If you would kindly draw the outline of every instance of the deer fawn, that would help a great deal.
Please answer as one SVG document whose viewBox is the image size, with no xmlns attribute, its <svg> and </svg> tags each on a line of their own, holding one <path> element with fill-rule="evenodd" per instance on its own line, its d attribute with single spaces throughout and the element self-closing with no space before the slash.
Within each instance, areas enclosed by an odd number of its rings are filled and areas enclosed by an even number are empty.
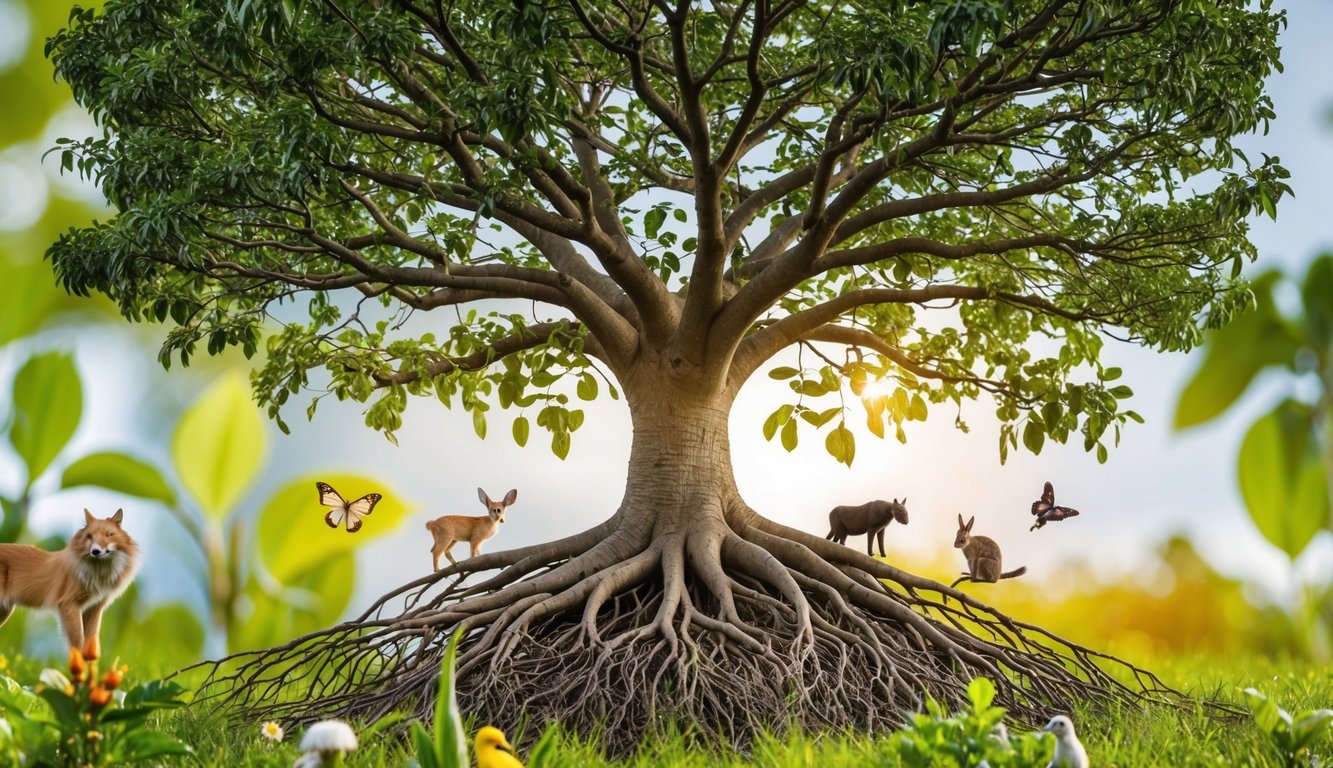
<svg viewBox="0 0 1333 768">
<path fill-rule="evenodd" d="M 992 539 L 984 536 L 971 536 L 970 532 L 975 521 L 974 515 L 965 525 L 962 518 L 958 515 L 959 529 L 955 538 L 954 546 L 963 550 L 968 563 L 969 571 L 953 582 L 950 586 L 955 587 L 964 580 L 986 583 L 994 583 L 1001 579 L 1016 577 L 1026 573 L 1025 566 L 1009 572 L 1001 572 L 1001 553 L 999 545 Z"/>
<path fill-rule="evenodd" d="M 517 490 L 512 488 L 501 501 L 493 501 L 480 486 L 477 490 L 481 503 L 488 509 L 488 514 L 479 516 L 446 515 L 426 522 L 426 527 L 435 540 L 431 548 L 434 572 L 439 570 L 438 560 L 441 554 L 445 555 L 452 565 L 457 563 L 450 552 L 451 546 L 463 540 L 470 544 L 472 558 L 480 553 L 480 544 L 495 535 L 499 523 L 503 523 L 506 508 L 516 502 Z"/>
</svg>

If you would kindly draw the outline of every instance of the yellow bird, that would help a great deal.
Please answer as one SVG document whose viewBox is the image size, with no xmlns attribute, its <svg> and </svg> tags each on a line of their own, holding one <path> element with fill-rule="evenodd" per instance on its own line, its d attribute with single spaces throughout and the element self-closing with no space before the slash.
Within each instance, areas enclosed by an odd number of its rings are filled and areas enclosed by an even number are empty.
<svg viewBox="0 0 1333 768">
<path fill-rule="evenodd" d="M 504 733 L 498 728 L 491 726 L 484 726 L 476 733 L 474 745 L 477 763 L 477 768 L 523 768 L 523 764 L 517 757 L 513 748 L 508 742 Z"/>
</svg>

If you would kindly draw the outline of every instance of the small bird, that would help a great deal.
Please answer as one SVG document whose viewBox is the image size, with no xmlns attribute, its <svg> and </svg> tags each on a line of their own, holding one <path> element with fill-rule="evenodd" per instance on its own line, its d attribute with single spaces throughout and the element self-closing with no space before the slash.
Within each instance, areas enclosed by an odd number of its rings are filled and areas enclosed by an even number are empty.
<svg viewBox="0 0 1333 768">
<path fill-rule="evenodd" d="M 1076 736 L 1074 726 L 1069 717 L 1062 715 L 1056 715 L 1042 730 L 1051 733 L 1056 737 L 1055 751 L 1052 760 L 1045 768 L 1089 768 L 1089 759 L 1085 749 Z"/>
<path fill-rule="evenodd" d="M 477 768 L 523 768 L 523 764 L 517 757 L 513 748 L 508 742 L 504 733 L 498 728 L 491 726 L 484 726 L 476 733 L 474 745 L 477 763 Z M 1086 759 L 1083 765 L 1086 766 Z"/>
<path fill-rule="evenodd" d="M 1044 490 L 1041 498 L 1032 504 L 1031 513 L 1038 518 L 1029 531 L 1043 527 L 1047 522 L 1060 521 L 1080 514 L 1077 510 L 1067 507 L 1054 505 L 1054 492 L 1052 484 L 1048 480 L 1044 485 Z"/>
</svg>

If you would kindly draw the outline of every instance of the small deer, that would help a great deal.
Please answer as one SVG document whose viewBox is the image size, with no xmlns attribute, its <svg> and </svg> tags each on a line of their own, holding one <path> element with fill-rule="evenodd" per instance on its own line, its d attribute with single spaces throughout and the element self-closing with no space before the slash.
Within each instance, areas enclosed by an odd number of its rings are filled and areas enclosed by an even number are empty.
<svg viewBox="0 0 1333 768">
<path fill-rule="evenodd" d="M 830 531 L 825 538 L 845 545 L 848 535 L 867 533 L 867 554 L 873 557 L 873 544 L 877 537 L 881 557 L 886 556 L 884 542 L 885 530 L 889 524 L 895 520 L 904 525 L 908 523 L 908 515 L 905 497 L 901 502 L 896 499 L 890 501 L 876 500 L 855 506 L 837 506 L 829 512 Z"/>
<path fill-rule="evenodd" d="M 990 537 L 969 535 L 975 521 L 974 516 L 964 523 L 960 513 L 958 517 L 959 529 L 955 538 L 954 546 L 963 550 L 968 563 L 969 571 L 953 582 L 950 586 L 955 587 L 964 580 L 985 583 L 994 583 L 1001 579 L 1017 577 L 1026 572 L 1026 566 L 1007 572 L 1001 572 L 1001 551 L 999 545 Z"/>
<path fill-rule="evenodd" d="M 432 534 L 434 541 L 431 551 L 433 559 L 433 571 L 439 571 L 439 555 L 444 554 L 453 565 L 457 563 L 449 550 L 459 541 L 467 541 L 471 548 L 471 557 L 476 557 L 480 551 L 480 544 L 495 535 L 499 524 L 504 522 L 506 508 L 516 502 L 517 490 L 512 488 L 501 501 L 492 500 L 480 487 L 476 489 L 481 503 L 487 508 L 488 514 L 479 516 L 446 515 L 426 522 L 426 528 Z"/>
</svg>

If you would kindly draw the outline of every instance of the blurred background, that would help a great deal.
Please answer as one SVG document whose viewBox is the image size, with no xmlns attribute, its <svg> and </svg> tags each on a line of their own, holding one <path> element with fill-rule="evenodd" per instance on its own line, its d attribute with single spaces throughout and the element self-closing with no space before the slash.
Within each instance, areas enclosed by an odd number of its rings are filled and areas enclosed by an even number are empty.
<svg viewBox="0 0 1333 768">
<path fill-rule="evenodd" d="M 58 547 L 82 521 L 81 508 L 103 516 L 125 507 L 127 527 L 149 553 L 134 590 L 108 614 L 103 643 L 134 635 L 137 648 L 151 642 L 163 667 L 283 640 L 360 612 L 375 597 L 431 570 L 426 520 L 444 514 L 481 514 L 477 486 L 497 498 L 513 487 L 519 494 L 489 552 L 574 533 L 609 517 L 620 500 L 629 446 L 629 416 L 619 401 L 595 402 L 563 462 L 537 441 L 521 450 L 509 439 L 507 420 L 495 419 L 490 440 L 477 439 L 470 417 L 424 399 L 410 405 L 396 446 L 363 425 L 360 405 L 323 400 L 313 423 L 291 408 L 291 435 L 281 434 L 249 400 L 247 362 L 237 357 L 200 358 L 188 369 L 164 370 L 156 358 L 163 327 L 128 325 L 104 300 L 69 297 L 57 287 L 42 253 L 61 231 L 112 215 L 95 189 L 61 168 L 55 140 L 98 131 L 51 74 L 42 43 L 65 23 L 70 5 L 59 0 L 0 0 L 0 399 L 0 539 Z M 1333 373 L 1333 260 L 1319 257 L 1333 241 L 1328 178 L 1333 178 L 1333 94 L 1326 32 L 1333 28 L 1333 4 L 1288 0 L 1281 72 L 1268 82 L 1278 115 L 1269 132 L 1239 144 L 1252 159 L 1275 154 L 1290 171 L 1294 197 L 1283 200 L 1276 221 L 1255 218 L 1251 232 L 1262 256 L 1247 272 L 1256 281 L 1259 309 L 1190 355 L 1165 356 L 1115 342 L 1106 345 L 1104 363 L 1121 367 L 1146 424 L 1128 429 L 1104 465 L 1074 444 L 999 460 L 991 404 L 979 400 L 962 412 L 971 432 L 958 432 L 945 412 L 909 426 L 906 445 L 859 433 L 857 460 L 849 470 L 809 439 L 791 453 L 762 439 L 761 424 L 786 393 L 785 384 L 760 377 L 747 386 L 733 415 L 733 449 L 740 488 L 750 505 L 779 522 L 824 534 L 830 507 L 877 498 L 907 498 L 912 522 L 887 531 L 890 562 L 948 581 L 966 564 L 951 545 L 957 515 L 978 517 L 975 531 L 1001 542 L 1007 567 L 1028 566 L 1024 579 L 969 587 L 978 597 L 1074 639 L 1142 659 L 1172 653 L 1254 653 L 1328 659 L 1333 621 L 1333 534 L 1329 530 Z M 326 528 L 313 481 L 329 482 L 349 498 L 376 490 L 386 497 L 355 537 Z M 0 653 L 63 654 L 53 617 L 21 611 L 0 632 Z M 1049 479 L 1059 502 L 1081 510 L 1081 516 L 1029 533 L 1029 507 Z"/>
</svg>

